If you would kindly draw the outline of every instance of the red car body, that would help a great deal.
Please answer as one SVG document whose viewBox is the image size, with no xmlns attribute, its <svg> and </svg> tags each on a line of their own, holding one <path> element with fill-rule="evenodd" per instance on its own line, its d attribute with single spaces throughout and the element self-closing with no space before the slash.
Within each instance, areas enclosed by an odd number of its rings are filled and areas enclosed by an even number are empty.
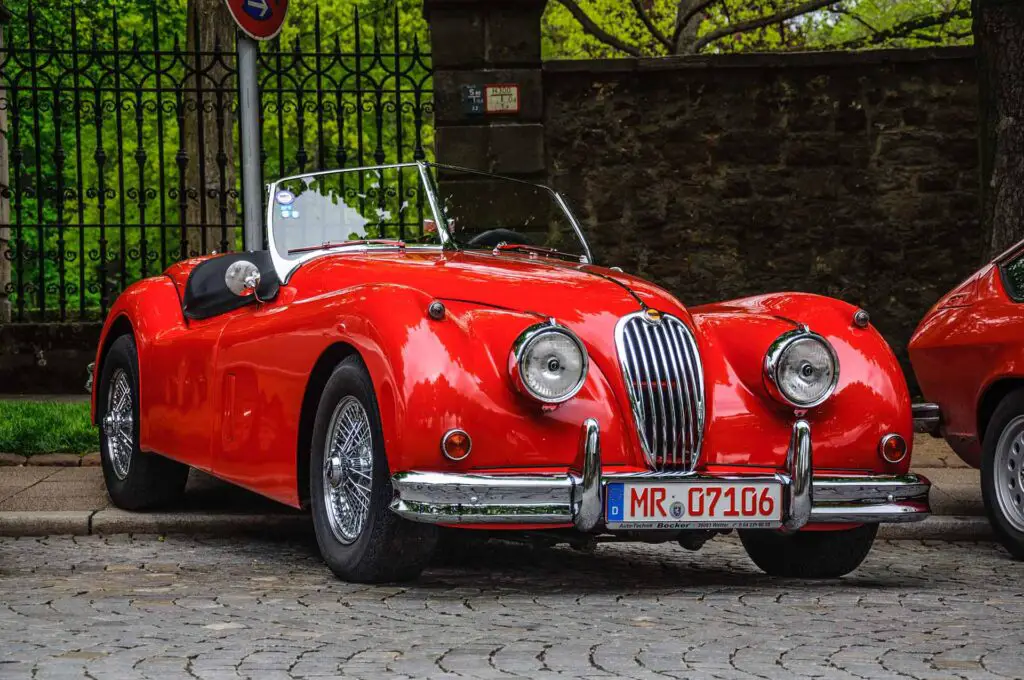
<svg viewBox="0 0 1024 680">
<path fill-rule="evenodd" d="M 282 273 L 276 296 L 201 319 L 186 314 L 190 276 L 209 258 L 190 259 L 129 287 L 116 301 L 105 324 L 96 357 L 96 374 L 101 375 L 113 339 L 131 333 L 138 355 L 138 449 L 173 459 L 292 506 L 304 507 L 309 499 L 311 435 L 322 390 L 333 368 L 346 357 L 358 354 L 372 382 L 395 499 L 390 509 L 408 520 L 481 529 L 572 529 L 600 533 L 605 528 L 603 485 L 614 479 L 683 483 L 732 479 L 779 483 L 787 489 L 781 522 L 772 529 L 845 530 L 866 523 L 920 520 L 928 514 L 928 480 L 909 473 L 912 420 L 908 389 L 893 353 L 862 311 L 841 301 L 804 293 L 781 293 L 689 308 L 663 289 L 615 269 L 512 250 L 425 249 L 401 246 L 389 249 L 323 250 Z M 628 385 L 616 333 L 623 319 L 640 314 L 653 325 L 665 318 L 682 324 L 695 341 L 697 370 L 689 375 L 689 400 L 702 399 L 695 456 L 689 469 L 656 471 L 644 449 L 631 389 L 660 390 L 662 409 L 671 390 L 681 391 L 682 368 L 672 366 L 660 381 Z M 516 388 L 510 374 L 510 350 L 527 328 L 542 322 L 571 330 L 589 355 L 589 370 L 579 392 L 558 406 L 539 403 Z M 766 360 L 780 338 L 812 332 L 829 343 L 841 369 L 828 398 L 808 409 L 794 408 L 775 394 L 766 375 Z M 442 439 L 456 428 L 472 436 L 471 452 L 458 461 L 442 452 Z M 892 439 L 904 447 L 891 463 L 883 453 L 882 444 Z M 96 380 L 92 411 L 97 422 L 104 416 Z M 294 196 L 284 191 L 287 213 Z"/>
<path fill-rule="evenodd" d="M 939 300 L 921 321 L 910 342 L 909 351 L 915 374 L 925 398 L 939 407 L 942 416 L 919 428 L 941 435 L 964 461 L 975 467 L 981 466 L 982 441 L 988 421 L 1001 400 L 1012 391 L 1024 385 L 1024 316 L 1021 312 L 1021 303 L 1010 298 L 1002 274 L 1001 266 L 1022 253 L 1020 243 L 982 268 Z"/>
<path fill-rule="evenodd" d="M 798 293 L 769 295 L 687 309 L 670 295 L 642 279 L 594 266 L 567 267 L 523 258 L 461 253 L 331 254 L 303 266 L 272 302 L 248 306 L 207 320 L 189 321 L 182 314 L 182 292 L 190 271 L 202 258 L 177 263 L 160 276 L 137 282 L 116 300 L 103 331 L 96 362 L 99 367 L 112 329 L 132 328 L 140 352 L 141 446 L 294 507 L 302 505 L 300 429 L 318 364 L 349 349 L 359 352 L 374 378 L 393 473 L 410 470 L 563 470 L 577 464 L 579 423 L 591 416 L 608 425 L 602 433 L 606 465 L 639 471 L 648 469 L 629 412 L 626 390 L 610 338 L 619 317 L 640 307 L 625 290 L 590 271 L 627 284 L 648 305 L 687 320 L 699 337 L 708 397 L 706 436 L 700 469 L 728 473 L 775 471 L 784 465 L 794 410 L 770 400 L 763 385 L 762 362 L 770 342 L 797 322 L 808 323 L 835 346 L 844 372 L 828 404 L 806 415 L 815 433 L 814 459 L 816 472 L 898 474 L 909 471 L 910 456 L 893 465 L 876 454 L 879 439 L 892 431 L 912 440 L 910 398 L 897 361 L 878 332 L 853 326 L 855 307 L 836 300 Z M 536 321 L 538 314 L 567 324 L 584 340 L 593 359 L 592 377 L 573 401 L 547 412 L 510 389 L 506 368 L 508 348 L 525 325 Z M 434 443 L 456 423 L 473 434 L 478 454 L 458 463 L 445 458 Z M 449 314 L 444 322 L 433 322 L 425 312 L 433 300 L 444 300 Z"/>
</svg>

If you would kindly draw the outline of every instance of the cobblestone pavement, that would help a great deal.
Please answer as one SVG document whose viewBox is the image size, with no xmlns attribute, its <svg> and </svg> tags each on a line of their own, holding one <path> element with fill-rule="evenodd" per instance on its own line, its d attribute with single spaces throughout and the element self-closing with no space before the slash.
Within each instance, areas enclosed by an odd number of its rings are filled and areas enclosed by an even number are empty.
<svg viewBox="0 0 1024 680">
<path fill-rule="evenodd" d="M 238 541 L 226 539 L 95 537 L 0 540 L 0 677 L 182 678 L 453 677 L 791 678 L 798 675 L 837 678 L 1020 678 L 1024 672 L 1024 569 L 992 544 L 880 542 L 859 571 L 839 582 L 773 580 L 756 571 L 735 539 L 718 539 L 694 554 L 673 545 L 604 544 L 592 555 L 561 548 L 543 550 L 492 542 L 433 567 L 415 585 L 378 587 L 340 583 L 322 565 L 311 542 Z"/>
</svg>

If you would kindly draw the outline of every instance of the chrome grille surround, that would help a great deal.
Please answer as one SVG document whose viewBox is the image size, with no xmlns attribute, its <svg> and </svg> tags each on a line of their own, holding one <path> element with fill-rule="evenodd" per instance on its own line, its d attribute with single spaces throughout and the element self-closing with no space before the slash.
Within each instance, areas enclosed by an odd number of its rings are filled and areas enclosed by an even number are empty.
<svg viewBox="0 0 1024 680">
<path fill-rule="evenodd" d="M 703 437 L 705 414 L 704 379 L 700 355 L 693 333 L 680 319 L 670 315 L 645 310 L 622 317 L 618 322 L 615 331 L 615 342 L 639 438 L 648 464 L 656 471 L 693 471 L 698 461 Z"/>
</svg>

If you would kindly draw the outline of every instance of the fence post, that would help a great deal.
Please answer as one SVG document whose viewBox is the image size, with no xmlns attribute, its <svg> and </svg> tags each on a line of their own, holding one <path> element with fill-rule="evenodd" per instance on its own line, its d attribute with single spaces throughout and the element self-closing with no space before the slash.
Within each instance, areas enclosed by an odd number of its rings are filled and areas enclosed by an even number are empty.
<svg viewBox="0 0 1024 680">
<path fill-rule="evenodd" d="M 10 234 L 10 186 L 7 111 L 10 105 L 7 99 L 8 94 L 6 89 L 3 68 L 6 62 L 5 45 L 5 34 L 11 18 L 11 14 L 0 0 L 0 324 L 11 322 L 11 308 L 7 291 L 7 287 L 11 280 L 11 262 L 7 257 Z"/>
<path fill-rule="evenodd" d="M 424 11 L 430 27 L 435 105 L 435 140 L 437 161 L 529 179 L 544 180 L 545 164 L 540 20 L 547 0 L 424 0 Z M 450 175 L 441 179 L 442 191 L 452 190 L 458 184 L 475 181 Z"/>
</svg>

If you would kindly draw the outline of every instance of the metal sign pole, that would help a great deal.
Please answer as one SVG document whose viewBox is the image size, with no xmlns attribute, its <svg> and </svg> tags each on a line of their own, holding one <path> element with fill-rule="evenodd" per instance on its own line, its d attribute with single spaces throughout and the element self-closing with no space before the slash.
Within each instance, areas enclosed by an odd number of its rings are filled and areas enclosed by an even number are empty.
<svg viewBox="0 0 1024 680">
<path fill-rule="evenodd" d="M 244 225 L 243 238 L 244 249 L 250 251 L 263 249 L 263 234 L 262 203 L 259 120 L 260 110 L 257 71 L 258 46 L 256 40 L 240 34 L 237 42 L 240 109 L 241 163 Z"/>
</svg>

